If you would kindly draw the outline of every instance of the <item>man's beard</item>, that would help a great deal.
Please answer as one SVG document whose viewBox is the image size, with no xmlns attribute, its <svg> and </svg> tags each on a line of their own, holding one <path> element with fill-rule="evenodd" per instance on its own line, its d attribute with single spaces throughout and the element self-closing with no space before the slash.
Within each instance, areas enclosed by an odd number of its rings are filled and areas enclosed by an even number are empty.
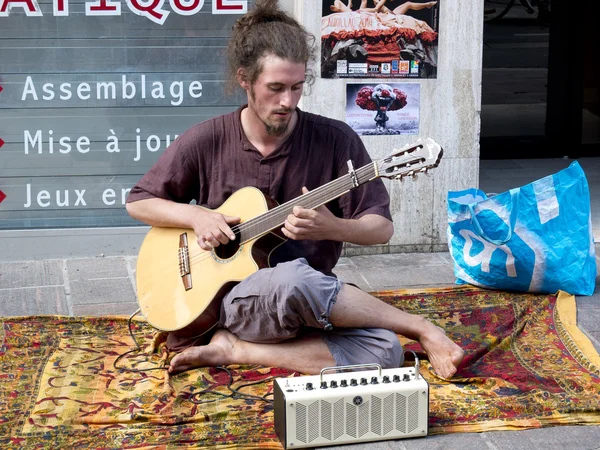
<svg viewBox="0 0 600 450">
<path fill-rule="evenodd" d="M 274 124 L 268 123 L 265 121 L 262 122 L 264 123 L 267 133 L 271 136 L 279 136 L 283 135 L 286 131 L 288 127 L 289 123 L 289 121 L 279 121 Z"/>
<path fill-rule="evenodd" d="M 287 130 L 290 121 L 291 115 L 289 117 L 287 121 L 283 120 L 278 120 L 271 123 L 267 121 L 269 119 L 263 119 L 258 113 L 258 109 L 255 109 L 255 113 L 257 116 L 263 123 L 268 134 L 275 137 L 282 136 Z M 272 113 L 270 114 L 285 113 L 291 114 L 292 110 L 290 109 L 281 109 L 270 112 Z M 256 103 L 255 94 L 252 87 L 250 90 L 250 96 L 254 103 Z"/>
</svg>

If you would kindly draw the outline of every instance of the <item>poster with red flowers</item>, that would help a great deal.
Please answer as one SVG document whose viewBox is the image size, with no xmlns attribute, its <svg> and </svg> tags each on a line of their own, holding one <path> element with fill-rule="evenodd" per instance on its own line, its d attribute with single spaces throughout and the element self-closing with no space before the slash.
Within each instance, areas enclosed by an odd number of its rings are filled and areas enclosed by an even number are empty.
<svg viewBox="0 0 600 450">
<path fill-rule="evenodd" d="M 322 7 L 321 38 L 321 77 L 329 78 L 437 78 L 438 33 L 440 0 L 435 1 L 373 0 L 323 0 Z"/>
<path fill-rule="evenodd" d="M 358 83 L 347 83 L 346 122 L 360 135 L 419 135 L 420 101 L 420 83 L 374 83 L 370 84 Z"/>
</svg>

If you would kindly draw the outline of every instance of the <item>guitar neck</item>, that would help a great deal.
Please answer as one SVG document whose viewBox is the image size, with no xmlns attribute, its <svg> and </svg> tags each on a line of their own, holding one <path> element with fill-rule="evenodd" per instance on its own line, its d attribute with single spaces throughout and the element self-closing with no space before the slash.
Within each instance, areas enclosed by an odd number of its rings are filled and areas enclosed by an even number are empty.
<svg viewBox="0 0 600 450">
<path fill-rule="evenodd" d="M 327 203 L 343 195 L 358 186 L 374 180 L 380 176 L 375 163 L 370 163 L 364 166 L 338 178 L 305 194 L 276 207 L 263 214 L 249 220 L 237 226 L 240 236 L 240 244 L 257 238 L 278 227 L 283 225 L 289 214 L 292 213 L 294 206 L 300 206 L 307 209 L 314 209 Z"/>
</svg>

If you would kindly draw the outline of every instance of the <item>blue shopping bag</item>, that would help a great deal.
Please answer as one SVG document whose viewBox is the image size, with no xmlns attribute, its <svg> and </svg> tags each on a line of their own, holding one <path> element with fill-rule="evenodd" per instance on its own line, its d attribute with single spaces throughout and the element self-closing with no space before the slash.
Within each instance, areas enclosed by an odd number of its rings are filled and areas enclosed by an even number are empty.
<svg viewBox="0 0 600 450">
<path fill-rule="evenodd" d="M 448 246 L 454 262 L 454 273 L 459 284 L 467 283 L 495 289 L 527 292 L 552 293 L 562 290 L 574 295 L 593 295 L 597 271 L 591 221 L 589 188 L 584 172 L 578 162 L 573 162 L 570 166 L 554 174 L 525 185 L 488 198 L 486 194 L 476 188 L 448 192 Z"/>
</svg>

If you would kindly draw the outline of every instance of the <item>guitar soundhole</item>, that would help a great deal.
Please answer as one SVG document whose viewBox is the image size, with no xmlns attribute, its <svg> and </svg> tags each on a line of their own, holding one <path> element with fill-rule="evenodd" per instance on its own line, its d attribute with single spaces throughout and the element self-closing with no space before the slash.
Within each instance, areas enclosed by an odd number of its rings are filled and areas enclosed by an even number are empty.
<svg viewBox="0 0 600 450">
<path fill-rule="evenodd" d="M 224 245 L 222 244 L 215 248 L 214 251 L 215 255 L 220 259 L 229 259 L 236 255 L 240 248 L 239 241 L 239 237 L 236 233 L 236 241 L 231 241 L 227 244 Z"/>
</svg>

